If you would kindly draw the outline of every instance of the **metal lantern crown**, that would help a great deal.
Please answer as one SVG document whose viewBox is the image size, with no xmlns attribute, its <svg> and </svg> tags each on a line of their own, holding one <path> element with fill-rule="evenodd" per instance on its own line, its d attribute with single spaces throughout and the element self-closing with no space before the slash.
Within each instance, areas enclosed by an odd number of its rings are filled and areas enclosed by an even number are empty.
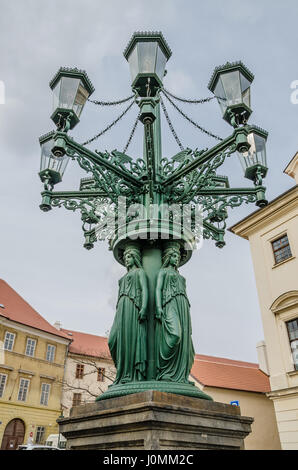
<svg viewBox="0 0 298 470">
<path fill-rule="evenodd" d="M 255 180 L 258 173 L 262 178 L 266 176 L 268 168 L 267 169 L 266 150 L 266 141 L 268 136 L 268 132 L 254 125 L 249 126 L 249 133 L 247 137 L 247 140 L 251 147 L 246 152 L 239 154 L 238 152 L 238 156 L 244 171 L 245 177 L 251 180 Z"/>
<path fill-rule="evenodd" d="M 216 96 L 225 120 L 235 127 L 241 124 L 245 124 L 252 113 L 250 99 L 250 86 L 254 78 L 253 74 L 240 62 L 230 63 L 228 62 L 224 65 L 216 68 L 214 71 L 208 86 L 209 90 Z"/>
<path fill-rule="evenodd" d="M 172 53 L 168 45 L 161 32 L 135 32 L 124 52 L 124 56 L 129 63 L 132 81 L 132 87 L 136 88 L 140 96 L 146 96 L 155 95 L 154 87 L 161 87 L 163 78 L 165 73 L 165 66 Z"/>
<path fill-rule="evenodd" d="M 52 151 L 55 145 L 55 139 L 54 141 L 55 132 L 53 131 L 40 137 L 39 140 L 41 148 L 41 160 L 40 171 L 39 175 L 42 182 L 51 186 L 52 186 L 62 181 L 62 178 L 69 160 L 69 157 L 65 154 L 58 157 L 54 155 Z"/>
<path fill-rule="evenodd" d="M 94 90 L 94 88 L 85 71 L 74 68 L 65 68 L 61 67 L 51 81 L 50 86 L 53 91 L 53 113 L 51 118 L 60 130 L 61 129 L 65 130 L 72 129 L 79 121 L 80 115 L 87 100 Z"/>
</svg>

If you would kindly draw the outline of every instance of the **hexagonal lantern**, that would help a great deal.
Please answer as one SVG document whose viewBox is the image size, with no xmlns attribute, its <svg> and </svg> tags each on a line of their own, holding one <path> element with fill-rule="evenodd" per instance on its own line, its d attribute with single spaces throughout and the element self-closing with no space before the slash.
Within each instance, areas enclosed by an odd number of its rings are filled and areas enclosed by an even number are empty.
<svg viewBox="0 0 298 470">
<path fill-rule="evenodd" d="M 165 73 L 165 66 L 172 53 L 161 32 L 135 32 L 124 52 L 124 56 L 129 63 L 132 81 L 132 87 L 139 88 L 138 92 L 140 96 L 146 96 L 155 95 L 154 87 L 161 87 L 163 78 Z M 147 92 L 150 88 L 150 93 Z"/>
<path fill-rule="evenodd" d="M 258 173 L 262 178 L 266 176 L 268 170 L 267 166 L 266 151 L 266 143 L 268 132 L 252 124 L 249 128 L 249 133 L 247 137 L 247 140 L 250 145 L 249 151 L 242 153 L 237 152 L 241 164 L 244 172 L 244 176 L 249 179 L 254 181 Z"/>
<path fill-rule="evenodd" d="M 69 160 L 69 157 L 65 154 L 58 157 L 53 154 L 52 150 L 55 144 L 54 138 L 55 132 L 53 131 L 40 137 L 39 140 L 41 148 L 41 162 L 39 175 L 42 182 L 47 184 L 54 185 L 62 181 L 62 178 Z"/>
<path fill-rule="evenodd" d="M 69 119 L 69 129 L 73 128 L 78 122 L 84 106 L 87 100 L 94 90 L 94 88 L 85 71 L 74 68 L 65 68 L 61 67 L 51 81 L 50 86 L 53 91 L 53 113 L 51 118 L 57 126 L 58 128 L 64 125 L 67 118 Z"/>
<path fill-rule="evenodd" d="M 215 68 L 207 88 L 216 96 L 222 112 L 224 119 L 235 127 L 240 124 L 244 124 L 247 120 L 252 112 L 250 105 L 250 86 L 254 78 L 253 74 L 240 62 L 231 63 L 227 62 L 225 65 Z"/>
</svg>

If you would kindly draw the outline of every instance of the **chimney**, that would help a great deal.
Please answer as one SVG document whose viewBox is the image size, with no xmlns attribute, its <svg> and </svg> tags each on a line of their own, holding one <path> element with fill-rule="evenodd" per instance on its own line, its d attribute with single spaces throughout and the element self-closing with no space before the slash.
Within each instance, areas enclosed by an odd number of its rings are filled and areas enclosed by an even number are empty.
<svg viewBox="0 0 298 470">
<path fill-rule="evenodd" d="M 56 321 L 53 326 L 58 330 L 61 330 L 62 326 L 61 322 L 60 321 Z"/>
<path fill-rule="evenodd" d="M 265 341 L 260 341 L 259 343 L 258 341 L 256 348 L 257 348 L 257 352 L 259 365 L 259 369 L 268 375 L 270 375 L 268 362 L 266 345 Z"/>
</svg>

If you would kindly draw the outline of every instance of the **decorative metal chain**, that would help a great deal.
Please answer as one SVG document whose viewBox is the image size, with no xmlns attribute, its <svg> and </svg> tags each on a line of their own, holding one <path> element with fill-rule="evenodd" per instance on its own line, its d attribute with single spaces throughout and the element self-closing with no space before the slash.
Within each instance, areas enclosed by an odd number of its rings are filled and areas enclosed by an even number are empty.
<svg viewBox="0 0 298 470">
<path fill-rule="evenodd" d="M 183 112 L 171 99 L 163 90 L 161 90 L 162 92 L 175 109 L 187 120 L 202 132 L 216 139 L 217 140 L 221 141 L 224 140 L 220 137 L 208 131 L 196 123 Z"/>
<path fill-rule="evenodd" d="M 174 129 L 171 121 L 167 112 L 165 105 L 161 96 L 160 95 L 160 100 L 161 106 L 165 115 L 167 122 L 172 133 L 181 151 L 185 150 L 179 139 Z"/>
<path fill-rule="evenodd" d="M 202 99 L 196 100 L 185 99 L 178 97 L 174 95 L 170 92 L 164 88 L 163 87 L 163 92 L 166 94 L 179 101 L 192 104 L 202 104 L 210 101 L 216 98 L 216 96 L 214 96 Z"/>
<path fill-rule="evenodd" d="M 131 132 L 129 138 L 125 147 L 124 148 L 123 153 L 125 154 L 131 142 L 133 137 L 139 121 L 139 119 L 141 112 L 139 112 L 136 119 Z"/>
<path fill-rule="evenodd" d="M 132 95 L 128 97 L 127 98 L 116 101 L 101 101 L 88 99 L 88 101 L 94 104 L 104 106 L 111 106 L 121 104 L 126 102 L 134 98 L 134 95 Z"/>
<path fill-rule="evenodd" d="M 88 140 L 81 144 L 82 145 L 87 145 L 89 144 L 101 136 L 115 125 L 129 110 L 133 105 L 136 102 L 132 101 L 129 105 L 115 120 L 99 133 L 92 138 Z"/>
</svg>

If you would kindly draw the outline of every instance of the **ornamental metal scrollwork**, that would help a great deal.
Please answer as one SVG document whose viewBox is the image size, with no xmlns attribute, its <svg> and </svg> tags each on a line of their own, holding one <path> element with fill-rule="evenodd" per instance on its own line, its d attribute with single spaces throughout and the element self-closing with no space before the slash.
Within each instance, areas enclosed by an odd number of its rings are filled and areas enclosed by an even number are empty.
<svg viewBox="0 0 298 470">
<path fill-rule="evenodd" d="M 185 176 L 176 183 L 165 188 L 165 193 L 169 203 L 180 203 L 187 204 L 192 201 L 194 201 L 194 197 L 198 194 L 201 188 L 215 185 L 213 184 L 213 179 L 216 175 L 216 169 L 222 165 L 227 157 L 236 151 L 236 147 L 233 143 L 229 148 L 217 154 L 194 170 L 185 175 Z M 199 152 L 195 151 L 191 154 L 189 154 L 187 160 L 180 163 L 179 167 L 172 172 L 173 175 L 187 165 L 190 161 L 200 157 L 205 150 Z M 170 173 L 172 167 L 171 163 L 166 163 L 166 172 Z"/>
</svg>

